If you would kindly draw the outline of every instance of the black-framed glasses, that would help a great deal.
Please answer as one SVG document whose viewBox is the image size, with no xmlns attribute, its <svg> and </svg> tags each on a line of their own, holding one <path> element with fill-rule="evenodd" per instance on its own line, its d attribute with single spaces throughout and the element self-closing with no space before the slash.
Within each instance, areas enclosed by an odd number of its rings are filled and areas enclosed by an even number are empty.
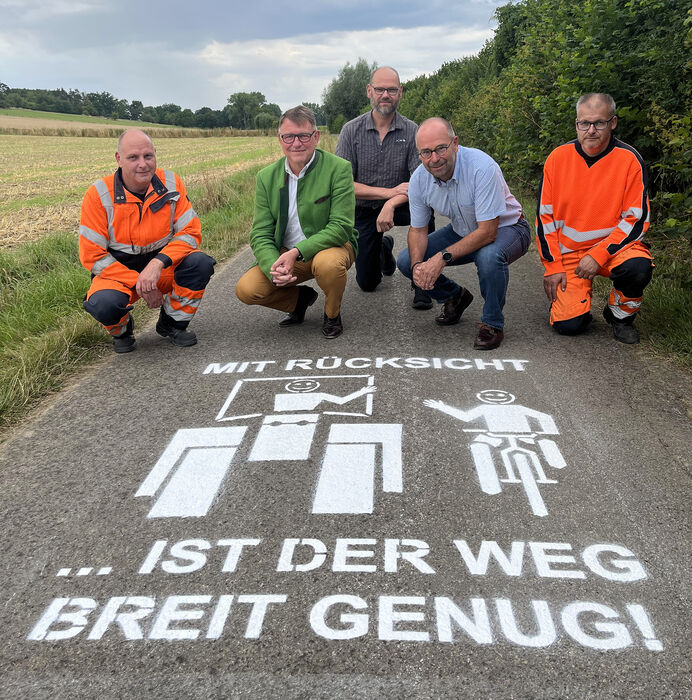
<svg viewBox="0 0 692 700">
<path fill-rule="evenodd" d="M 421 149 L 418 153 L 419 157 L 424 160 L 431 158 L 433 153 L 437 154 L 440 157 L 444 156 L 450 147 L 454 140 L 453 138 L 447 145 L 441 145 L 433 149 Z"/>
<path fill-rule="evenodd" d="M 393 97 L 397 95 L 401 87 L 391 87 L 387 88 L 383 87 L 377 87 L 371 86 L 376 95 L 381 96 L 386 92 L 387 92 L 389 96 Z"/>
<path fill-rule="evenodd" d="M 281 134 L 279 135 L 282 141 L 287 144 L 292 144 L 297 138 L 301 144 L 308 143 L 317 131 L 316 130 L 310 133 L 288 134 Z"/>
<path fill-rule="evenodd" d="M 579 131 L 583 131 L 585 132 L 589 130 L 592 125 L 597 131 L 601 131 L 607 128 L 608 124 L 614 119 L 616 115 L 613 115 L 610 119 L 606 120 L 589 121 L 587 120 L 575 120 L 576 127 Z"/>
</svg>

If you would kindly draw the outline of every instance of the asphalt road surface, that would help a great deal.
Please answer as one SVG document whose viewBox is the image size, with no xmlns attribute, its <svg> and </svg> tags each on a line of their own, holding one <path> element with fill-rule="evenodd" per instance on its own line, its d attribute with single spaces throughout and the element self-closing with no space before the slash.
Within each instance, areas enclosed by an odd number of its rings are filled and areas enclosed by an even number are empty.
<svg viewBox="0 0 692 700">
<path fill-rule="evenodd" d="M 398 272 L 371 295 L 358 291 L 352 272 L 343 306 L 345 333 L 332 341 L 321 336 L 322 296 L 301 327 L 279 329 L 280 313 L 241 305 L 233 285 L 252 261 L 248 249 L 217 271 L 193 326 L 201 340 L 195 348 L 175 348 L 149 328 L 139 329 L 137 352 L 105 358 L 0 448 L 1 506 L 0 696 L 10 698 L 137 697 L 196 698 L 690 698 L 689 378 L 636 348 L 617 344 L 596 309 L 594 328 L 584 337 L 564 338 L 551 333 L 535 250 L 511 266 L 505 342 L 494 352 L 472 349 L 482 303 L 474 268 L 457 268 L 450 273 L 476 296 L 457 327 L 437 327 L 433 312 L 411 310 L 411 290 Z M 404 246 L 404 231 L 397 231 L 395 250 Z"/>
</svg>

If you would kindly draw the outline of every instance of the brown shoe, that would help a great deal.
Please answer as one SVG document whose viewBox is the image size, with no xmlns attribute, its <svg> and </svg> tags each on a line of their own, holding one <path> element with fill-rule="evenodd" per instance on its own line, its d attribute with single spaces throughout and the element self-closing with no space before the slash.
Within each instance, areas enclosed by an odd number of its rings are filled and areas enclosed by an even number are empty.
<svg viewBox="0 0 692 700">
<path fill-rule="evenodd" d="M 480 350 L 491 350 L 499 347 L 504 337 L 503 329 L 497 329 L 481 322 L 474 344 L 474 348 Z"/>
<path fill-rule="evenodd" d="M 330 318 L 324 313 L 322 331 L 325 337 L 329 339 L 337 338 L 343 331 L 343 326 L 340 314 L 339 314 L 334 318 Z"/>
<path fill-rule="evenodd" d="M 473 300 L 473 295 L 466 289 L 461 287 L 458 293 L 446 299 L 443 305 L 442 310 L 435 320 L 439 325 L 452 325 L 458 323 L 464 310 L 468 307 Z"/>
</svg>

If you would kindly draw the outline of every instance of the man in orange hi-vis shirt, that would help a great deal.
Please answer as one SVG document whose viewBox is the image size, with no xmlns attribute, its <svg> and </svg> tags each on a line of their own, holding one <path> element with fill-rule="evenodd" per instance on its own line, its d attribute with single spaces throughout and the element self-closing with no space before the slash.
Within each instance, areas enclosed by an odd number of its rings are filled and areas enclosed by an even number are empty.
<svg viewBox="0 0 692 700">
<path fill-rule="evenodd" d="M 156 152 L 151 138 L 139 129 L 130 129 L 121 134 L 115 156 L 119 168 L 115 173 L 96 182 L 89 188 L 83 199 L 79 232 L 79 252 L 81 264 L 91 273 L 92 281 L 84 303 L 85 310 L 104 326 L 112 337 L 115 353 L 126 353 L 135 349 L 134 324 L 130 312 L 135 301 L 141 297 L 150 308 L 161 308 L 155 331 L 177 346 L 191 346 L 197 342 L 196 334 L 187 328 L 199 305 L 214 268 L 215 260 L 199 250 L 201 239 L 201 224 L 187 196 L 185 186 L 175 172 L 156 169 Z"/>
<path fill-rule="evenodd" d="M 573 335 L 583 332 L 591 321 L 592 281 L 596 275 L 609 277 L 614 283 L 602 315 L 612 326 L 614 337 L 622 343 L 638 343 L 639 336 L 633 322 L 642 300 L 643 291 L 650 280 L 653 266 L 650 251 L 642 239 L 649 225 L 648 181 L 645 163 L 635 149 L 614 137 L 617 119 L 613 97 L 603 93 L 588 93 L 577 101 L 576 139 L 555 149 L 547 158 L 539 190 L 536 228 L 539 253 L 545 269 L 544 288 L 551 303 L 550 322 L 560 334 Z"/>
</svg>

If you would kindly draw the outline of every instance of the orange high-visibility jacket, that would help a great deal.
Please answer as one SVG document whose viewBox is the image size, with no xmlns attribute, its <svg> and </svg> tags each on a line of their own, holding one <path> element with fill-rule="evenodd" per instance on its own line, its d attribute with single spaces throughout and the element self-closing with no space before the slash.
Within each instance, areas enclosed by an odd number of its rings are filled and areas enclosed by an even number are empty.
<svg viewBox="0 0 692 700">
<path fill-rule="evenodd" d="M 118 281 L 130 287 L 134 287 L 141 271 L 152 258 L 157 257 L 164 262 L 164 267 L 177 264 L 187 255 L 199 248 L 201 240 L 201 224 L 188 198 L 184 184 L 174 172 L 157 169 L 143 202 L 124 188 L 120 171 L 94 183 L 86 192 L 82 204 L 79 234 L 79 253 L 81 262 L 93 275 Z"/>
<path fill-rule="evenodd" d="M 602 266 L 609 258 L 643 237 L 649 225 L 648 177 L 644 161 L 634 148 L 613 137 L 605 151 L 593 157 L 587 155 L 576 140 L 556 148 L 547 158 L 539 188 L 536 230 L 539 253 L 547 275 L 563 272 L 562 254 L 578 250 L 590 255 Z"/>
</svg>

